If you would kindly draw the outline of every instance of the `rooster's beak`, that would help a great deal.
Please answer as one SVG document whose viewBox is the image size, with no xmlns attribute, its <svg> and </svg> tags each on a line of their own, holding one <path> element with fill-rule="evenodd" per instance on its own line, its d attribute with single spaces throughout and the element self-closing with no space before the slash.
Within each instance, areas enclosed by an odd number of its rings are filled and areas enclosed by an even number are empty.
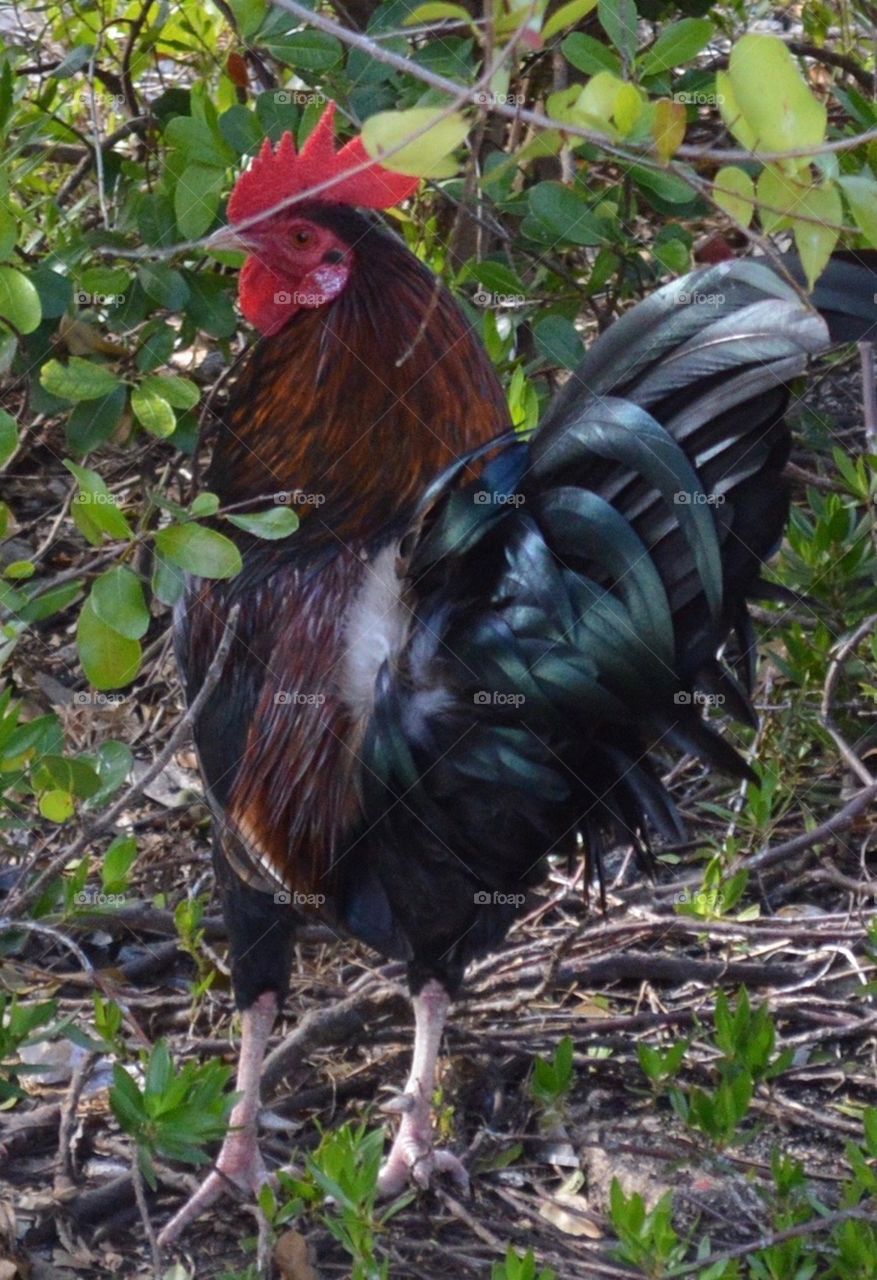
<svg viewBox="0 0 877 1280">
<path fill-rule="evenodd" d="M 248 252 L 253 248 L 245 235 L 237 231 L 230 225 L 226 225 L 210 235 L 204 243 L 204 248 L 210 251 L 217 250 L 226 251 L 230 250 Z"/>
</svg>

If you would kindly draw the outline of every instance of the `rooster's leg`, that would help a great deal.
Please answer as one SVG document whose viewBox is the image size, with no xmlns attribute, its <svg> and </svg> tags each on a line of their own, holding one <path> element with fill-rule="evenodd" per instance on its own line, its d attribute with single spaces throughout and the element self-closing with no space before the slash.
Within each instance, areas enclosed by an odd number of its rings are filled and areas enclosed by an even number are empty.
<svg viewBox="0 0 877 1280">
<path fill-rule="evenodd" d="M 439 1047 L 450 1001 L 448 994 L 439 982 L 432 978 L 413 999 L 415 1019 L 415 1040 L 411 1071 L 404 1094 L 392 1108 L 403 1112 L 401 1122 L 390 1152 L 380 1171 L 378 1186 L 382 1196 L 398 1195 L 411 1180 L 423 1187 L 428 1186 L 432 1172 L 447 1172 L 463 1191 L 468 1191 L 469 1179 L 462 1162 L 449 1151 L 433 1148 L 431 1103 L 435 1090 L 435 1074 Z"/>
<path fill-rule="evenodd" d="M 236 1088 L 241 1095 L 231 1113 L 228 1132 L 213 1170 L 194 1194 L 165 1227 L 159 1237 L 159 1245 L 171 1244 L 186 1227 L 212 1205 L 231 1184 L 255 1196 L 268 1179 L 258 1146 L 258 1119 L 260 1107 L 260 1078 L 265 1052 L 277 1011 L 277 999 L 273 992 L 264 992 L 242 1015 L 242 1026 Z"/>
</svg>

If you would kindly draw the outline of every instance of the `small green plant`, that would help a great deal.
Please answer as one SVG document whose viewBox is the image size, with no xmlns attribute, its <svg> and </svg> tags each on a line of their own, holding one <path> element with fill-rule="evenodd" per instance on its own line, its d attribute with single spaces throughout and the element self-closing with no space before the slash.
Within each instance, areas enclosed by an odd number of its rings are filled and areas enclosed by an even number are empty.
<svg viewBox="0 0 877 1280">
<path fill-rule="evenodd" d="M 556 1273 L 549 1267 L 536 1270 L 537 1265 L 532 1250 L 528 1250 L 522 1258 L 515 1249 L 510 1246 L 504 1260 L 493 1265 L 491 1272 L 491 1280 L 557 1280 Z"/>
<path fill-rule="evenodd" d="M 686 1124 L 702 1132 L 720 1147 L 745 1139 L 739 1127 L 749 1111 L 756 1084 L 772 1079 L 787 1069 L 793 1059 L 790 1049 L 775 1055 L 776 1030 L 767 1005 L 752 1009 L 745 986 L 740 991 L 733 1010 L 724 992 L 717 993 L 714 1021 L 714 1041 L 721 1054 L 716 1064 L 719 1080 L 714 1090 L 695 1087 L 687 1092 L 675 1087 L 669 1093 L 674 1108 Z"/>
<path fill-rule="evenodd" d="M 530 1084 L 530 1091 L 534 1102 L 545 1110 L 557 1112 L 561 1111 L 574 1080 L 573 1061 L 573 1043 L 570 1037 L 566 1035 L 558 1044 L 551 1059 L 536 1058 Z"/>
<path fill-rule="evenodd" d="M 31 1004 L 21 1004 L 15 996 L 8 998 L 0 992 L 0 1104 L 4 1105 L 25 1096 L 17 1080 L 25 1074 L 37 1074 L 42 1068 L 21 1063 L 18 1059 L 19 1050 L 26 1045 L 48 1038 L 47 1034 L 37 1035 L 37 1031 L 53 1021 L 57 1013 L 57 1002 L 53 1000 Z"/>
<path fill-rule="evenodd" d="M 616 1251 L 620 1260 L 642 1269 L 645 1275 L 656 1280 L 668 1274 L 671 1268 L 684 1263 L 687 1253 L 687 1243 L 681 1240 L 672 1223 L 673 1204 L 671 1192 L 667 1192 L 648 1210 L 641 1194 L 636 1192 L 626 1195 L 617 1178 L 613 1178 L 610 1191 L 610 1219 L 620 1242 Z"/>
<path fill-rule="evenodd" d="M 675 1078 L 684 1060 L 685 1054 L 690 1045 L 688 1040 L 677 1040 L 665 1049 L 656 1048 L 640 1041 L 637 1047 L 639 1065 L 655 1091 L 659 1091 Z"/>
<path fill-rule="evenodd" d="M 207 956 L 203 946 L 204 933 L 203 920 L 208 899 L 203 896 L 183 898 L 174 910 L 174 920 L 177 931 L 179 946 L 182 951 L 190 956 L 196 967 L 196 978 L 192 990 L 193 1003 L 196 1008 L 215 980 L 215 971 Z"/>
<path fill-rule="evenodd" d="M 347 1124 L 324 1133 L 318 1149 L 308 1160 L 304 1176 L 296 1176 L 281 1170 L 278 1175 L 279 1195 L 268 1185 L 260 1193 L 260 1206 L 274 1229 L 309 1211 L 318 1213 L 321 1221 L 349 1255 L 352 1263 L 351 1280 L 388 1280 L 388 1263 L 378 1256 L 377 1238 L 387 1222 L 411 1201 L 413 1193 L 407 1193 L 377 1210 L 377 1180 L 385 1136 L 381 1129 L 370 1131 L 365 1122 L 357 1125 Z"/>
<path fill-rule="evenodd" d="M 145 1073 L 142 1087 L 124 1067 L 116 1065 L 113 1071 L 113 1085 L 110 1090 L 110 1105 L 119 1127 L 133 1139 L 139 1168 L 148 1184 L 155 1188 L 154 1159 L 158 1156 L 198 1166 L 209 1162 L 204 1146 L 225 1136 L 230 1112 L 237 1095 L 224 1092 L 232 1072 L 230 1067 L 216 1061 L 204 1063 L 187 1062 L 179 1070 L 175 1067 L 165 1042 L 158 1041 L 148 1056 L 141 1057 Z"/>
</svg>

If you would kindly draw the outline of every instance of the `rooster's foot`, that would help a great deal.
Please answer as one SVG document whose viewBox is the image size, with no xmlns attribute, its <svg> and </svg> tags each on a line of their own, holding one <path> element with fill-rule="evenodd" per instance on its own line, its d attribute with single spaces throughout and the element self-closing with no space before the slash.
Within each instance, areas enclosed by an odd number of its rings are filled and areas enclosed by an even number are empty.
<svg viewBox="0 0 877 1280">
<path fill-rule="evenodd" d="M 468 1173 L 459 1158 L 449 1151 L 433 1147 L 431 1121 L 428 1109 L 417 1108 L 404 1115 L 389 1155 L 382 1165 L 378 1179 L 378 1190 L 382 1197 L 396 1197 L 412 1182 L 424 1189 L 428 1188 L 432 1175 L 438 1173 L 449 1175 L 461 1193 L 467 1196 L 469 1191 Z"/>
<path fill-rule="evenodd" d="M 236 1190 L 247 1198 L 255 1198 L 269 1179 L 259 1150 L 255 1127 L 250 1130 L 235 1130 L 227 1136 L 213 1170 L 186 1203 L 174 1216 L 159 1235 L 158 1242 L 161 1246 L 172 1244 L 185 1228 L 209 1208 L 226 1192 Z"/>
</svg>

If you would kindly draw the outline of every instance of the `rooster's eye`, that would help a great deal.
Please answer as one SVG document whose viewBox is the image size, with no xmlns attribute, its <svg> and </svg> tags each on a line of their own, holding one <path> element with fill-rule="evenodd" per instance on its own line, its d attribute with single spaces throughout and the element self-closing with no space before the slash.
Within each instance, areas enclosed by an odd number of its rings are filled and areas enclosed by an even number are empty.
<svg viewBox="0 0 877 1280">
<path fill-rule="evenodd" d="M 304 247 L 311 243 L 313 236 L 311 231 L 305 229 L 301 229 L 292 233 L 292 237 L 293 243 L 298 247 Z"/>
</svg>

